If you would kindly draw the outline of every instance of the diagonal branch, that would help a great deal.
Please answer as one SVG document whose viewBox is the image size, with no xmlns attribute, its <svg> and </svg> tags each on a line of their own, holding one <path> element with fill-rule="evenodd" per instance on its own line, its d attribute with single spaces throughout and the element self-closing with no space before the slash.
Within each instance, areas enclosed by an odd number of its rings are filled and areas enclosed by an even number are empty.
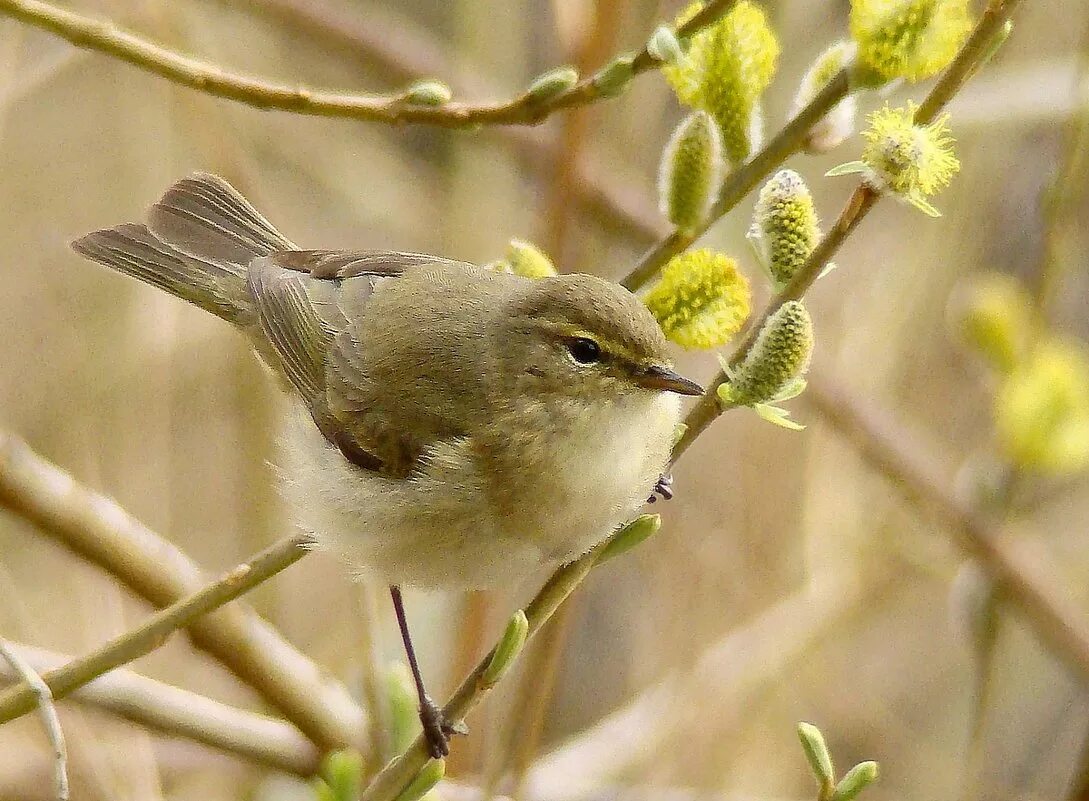
<svg viewBox="0 0 1089 801">
<path fill-rule="evenodd" d="M 55 699 L 63 697 L 113 669 L 145 655 L 161 645 L 172 634 L 202 616 L 226 604 L 270 578 L 300 559 L 306 552 L 306 538 L 299 535 L 284 538 L 197 592 L 154 614 L 140 626 L 113 639 L 91 654 L 44 673 L 41 677 Z M 0 724 L 27 713 L 35 707 L 37 694 L 28 681 L 24 681 L 0 694 Z"/>
<path fill-rule="evenodd" d="M 417 123 L 450 128 L 466 128 L 484 125 L 533 125 L 541 122 L 556 111 L 597 102 L 613 94 L 593 75 L 544 100 L 527 91 L 508 101 L 476 104 L 448 102 L 437 105 L 412 104 L 404 94 L 359 94 L 317 90 L 269 82 L 256 77 L 228 72 L 217 65 L 189 57 L 115 26 L 36 0 L 0 0 L 0 13 L 55 34 L 77 46 L 101 52 L 173 82 L 204 93 L 264 109 L 275 109 L 306 115 L 356 119 L 390 124 Z M 713 0 L 676 31 L 682 39 L 709 25 L 734 6 L 737 0 Z M 661 65 L 645 46 L 632 57 L 631 70 L 634 76 Z"/>
<path fill-rule="evenodd" d="M 887 414 L 871 406 L 866 406 L 825 378 L 814 376 L 804 396 L 820 413 L 821 417 L 852 442 L 865 460 L 921 506 L 932 510 L 933 514 L 958 535 L 964 548 L 978 558 L 1032 623 L 1036 631 L 1060 659 L 1085 681 L 1089 681 L 1089 634 L 1081 623 L 1086 612 L 1070 601 L 1071 595 L 1055 591 L 1055 576 L 1063 573 L 1058 567 L 1045 568 L 1046 560 L 1042 554 L 1019 549 L 999 536 L 992 523 L 948 490 L 950 483 L 931 455 L 912 445 L 911 441 Z"/>
<path fill-rule="evenodd" d="M 164 607 L 199 589 L 207 581 L 196 564 L 174 545 L 130 516 L 114 501 L 78 484 L 72 477 L 33 452 L 23 441 L 0 431 L 0 507 L 14 512 L 84 559 L 102 568 L 154 606 Z M 362 729 L 363 713 L 344 687 L 322 675 L 319 669 L 250 609 L 235 605 L 195 622 L 188 634 L 196 646 L 210 654 L 305 733 L 316 744 L 325 749 L 355 744 Z"/>
</svg>

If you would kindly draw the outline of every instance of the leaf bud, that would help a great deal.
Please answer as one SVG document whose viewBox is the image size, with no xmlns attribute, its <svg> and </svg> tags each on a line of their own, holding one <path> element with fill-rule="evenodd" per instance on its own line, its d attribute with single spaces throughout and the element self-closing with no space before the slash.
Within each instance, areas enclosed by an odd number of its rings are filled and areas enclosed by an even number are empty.
<svg viewBox="0 0 1089 801">
<path fill-rule="evenodd" d="M 878 779 L 879 771 L 878 764 L 873 761 L 867 761 L 854 765 L 836 786 L 830 801 L 851 801 L 868 786 Z"/>
<path fill-rule="evenodd" d="M 656 514 L 645 514 L 637 517 L 622 527 L 605 545 L 598 556 L 596 563 L 601 564 L 632 549 L 646 540 L 658 531 L 661 526 L 661 516 Z"/>
<path fill-rule="evenodd" d="M 826 799 L 835 786 L 835 776 L 833 764 L 822 733 L 816 726 L 805 722 L 800 722 L 797 727 L 797 733 L 807 760 L 820 788 L 820 796 Z"/>
<path fill-rule="evenodd" d="M 531 103 L 538 104 L 547 102 L 568 91 L 578 83 L 578 72 L 570 66 L 564 66 L 555 68 L 544 73 L 532 81 L 526 91 L 526 97 Z"/>
<path fill-rule="evenodd" d="M 528 634 L 528 620 L 523 610 L 518 610 L 509 620 L 502 636 L 490 660 L 481 677 L 481 685 L 485 688 L 489 688 L 495 685 L 508 671 L 524 647 Z"/>
<path fill-rule="evenodd" d="M 440 106 L 449 102 L 452 96 L 451 90 L 446 84 L 434 79 L 425 79 L 414 82 L 406 89 L 403 96 L 403 101 L 412 105 L 431 106 Z"/>
</svg>

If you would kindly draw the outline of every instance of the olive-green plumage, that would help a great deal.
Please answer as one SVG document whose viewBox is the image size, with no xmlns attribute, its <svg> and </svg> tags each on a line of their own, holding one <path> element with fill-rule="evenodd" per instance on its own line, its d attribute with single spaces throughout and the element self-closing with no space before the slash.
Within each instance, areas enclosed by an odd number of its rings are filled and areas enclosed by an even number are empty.
<svg viewBox="0 0 1089 801">
<path fill-rule="evenodd" d="M 303 413 L 289 425 L 283 467 L 285 486 L 302 525 L 357 569 L 393 582 L 442 587 L 480 587 L 505 583 L 539 565 L 572 559 L 609 534 L 644 501 L 666 463 L 679 406 L 675 393 L 695 394 L 700 388 L 670 370 L 664 335 L 642 304 L 619 285 L 583 274 L 529 279 L 427 255 L 298 249 L 221 178 L 199 173 L 173 185 L 149 211 L 147 224 L 128 224 L 86 235 L 72 246 L 86 257 L 160 287 L 237 325 L 296 398 Z"/>
</svg>

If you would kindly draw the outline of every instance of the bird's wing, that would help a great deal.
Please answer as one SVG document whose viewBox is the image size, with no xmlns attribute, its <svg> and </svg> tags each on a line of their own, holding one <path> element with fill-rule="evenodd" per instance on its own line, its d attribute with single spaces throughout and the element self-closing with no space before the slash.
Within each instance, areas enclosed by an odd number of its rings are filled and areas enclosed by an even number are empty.
<svg viewBox="0 0 1089 801">
<path fill-rule="evenodd" d="M 408 267 L 446 261 L 436 257 L 412 253 L 311 250 L 284 250 L 253 261 L 249 269 L 249 284 L 262 330 L 278 358 L 284 375 L 310 408 L 312 416 L 325 437 L 359 467 L 396 476 L 408 475 L 421 449 L 405 432 L 391 431 L 367 413 L 371 390 L 357 325 L 375 288 L 400 276 Z"/>
</svg>

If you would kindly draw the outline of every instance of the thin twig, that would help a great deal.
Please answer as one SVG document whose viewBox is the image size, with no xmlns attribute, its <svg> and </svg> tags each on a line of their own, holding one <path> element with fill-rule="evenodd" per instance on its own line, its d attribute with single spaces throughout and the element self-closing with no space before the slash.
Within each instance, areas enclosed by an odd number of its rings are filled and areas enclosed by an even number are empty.
<svg viewBox="0 0 1089 801">
<path fill-rule="evenodd" d="M 591 75 L 549 99 L 540 100 L 527 91 L 508 101 L 477 104 L 453 102 L 435 106 L 407 103 L 404 94 L 358 94 L 313 90 L 302 87 L 272 83 L 253 77 L 229 72 L 214 64 L 197 60 L 143 38 L 107 22 L 98 21 L 37 0 L 0 0 L 0 12 L 58 35 L 77 46 L 101 52 L 173 82 L 215 96 L 260 108 L 282 110 L 298 114 L 355 119 L 392 124 L 418 123 L 450 128 L 461 128 L 488 125 L 536 125 L 556 111 L 592 103 L 608 97 Z M 713 0 L 676 31 L 680 37 L 690 36 L 728 11 L 738 0 Z M 644 47 L 633 56 L 632 69 L 635 75 L 657 67 L 661 63 Z"/>
<path fill-rule="evenodd" d="M 164 607 L 199 589 L 208 581 L 196 564 L 166 539 L 139 523 L 111 499 L 80 485 L 71 476 L 33 452 L 25 443 L 11 434 L 0 432 L 0 506 L 12 511 L 87 561 L 96 564 L 154 606 Z M 358 743 L 365 715 L 344 687 L 329 677 L 253 612 L 237 604 L 194 623 L 188 634 L 196 646 L 210 654 L 325 750 Z"/>
<path fill-rule="evenodd" d="M 286 722 L 233 707 L 192 692 L 150 679 L 123 668 L 118 668 L 72 692 L 68 700 L 104 711 L 168 736 L 187 739 L 259 764 L 304 777 L 313 775 L 319 764 L 319 751 L 295 727 Z M 10 647 L 40 674 L 71 662 L 72 657 L 13 642 Z M 14 670 L 5 671 L 0 668 L 0 674 L 15 679 L 21 678 Z"/>
<path fill-rule="evenodd" d="M 50 688 L 35 669 L 7 641 L 0 638 L 0 655 L 11 667 L 33 696 L 48 740 L 53 751 L 54 779 L 55 794 L 59 801 L 69 801 L 69 785 L 67 769 L 67 752 L 63 733 Z"/>
<path fill-rule="evenodd" d="M 138 627 L 113 639 L 91 654 L 45 673 L 42 678 L 55 698 L 61 698 L 111 670 L 145 655 L 163 644 L 170 635 L 202 616 L 226 604 L 280 572 L 306 554 L 307 539 L 302 535 L 284 538 L 197 592 L 154 614 Z M 0 694 L 0 723 L 19 717 L 34 708 L 36 700 L 34 689 L 24 681 Z"/>
</svg>

